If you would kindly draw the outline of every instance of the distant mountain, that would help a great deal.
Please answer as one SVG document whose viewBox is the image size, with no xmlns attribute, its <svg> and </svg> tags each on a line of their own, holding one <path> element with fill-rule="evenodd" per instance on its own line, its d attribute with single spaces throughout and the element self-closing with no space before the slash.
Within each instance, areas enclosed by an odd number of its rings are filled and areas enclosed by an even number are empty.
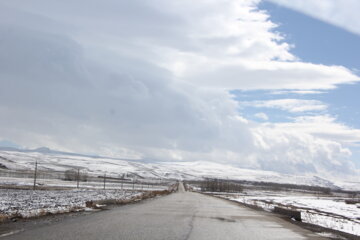
<svg viewBox="0 0 360 240">
<path fill-rule="evenodd" d="M 0 140 L 0 148 L 6 148 L 17 149 L 21 149 L 23 148 L 19 145 L 8 140 Z"/>
<path fill-rule="evenodd" d="M 35 152 L 47 154 L 58 154 L 63 155 L 76 156 L 89 157 L 93 158 L 97 158 L 100 156 L 95 155 L 91 155 L 75 153 L 61 151 L 55 150 L 53 150 L 47 147 L 40 147 L 40 148 L 25 150 L 25 152 Z"/>
<path fill-rule="evenodd" d="M 60 155 L 77 156 L 81 157 L 98 158 L 119 159 L 119 160 L 134 161 L 144 163 L 152 163 L 167 162 L 164 160 L 158 160 L 145 158 L 143 159 L 138 159 L 120 158 L 103 156 L 92 154 L 84 154 L 54 150 L 47 147 L 41 147 L 33 149 L 27 149 L 10 141 L 4 140 L 0 140 L 0 151 L 5 151 L 26 152 L 36 152 L 45 154 Z"/>
<path fill-rule="evenodd" d="M 0 146 L 0 151 L 17 151 L 22 152 L 23 150 L 11 147 L 6 147 Z"/>
<path fill-rule="evenodd" d="M 59 155 L 76 156 L 80 157 L 97 158 L 101 158 L 114 159 L 131 161 L 148 162 L 155 162 L 151 160 L 139 160 L 135 159 L 117 158 L 109 157 L 96 155 L 86 154 L 75 153 L 69 152 L 60 151 L 51 149 L 47 147 L 41 147 L 33 149 L 28 149 L 13 147 L 0 146 L 0 151 L 8 151 L 21 152 L 26 153 L 26 152 L 30 153 L 34 153 L 34 152 L 46 154 L 51 155 Z"/>
<path fill-rule="evenodd" d="M 99 158 L 101 156 L 93 155 L 79 154 L 77 153 L 65 152 L 51 149 L 46 147 L 42 147 L 34 149 L 25 149 L 13 147 L 8 147 L 0 146 L 0 151 L 7 151 L 26 152 L 35 152 L 47 154 L 58 154 L 62 155 L 79 156 L 95 158 Z"/>
<path fill-rule="evenodd" d="M 50 153 L 55 152 L 49 148 L 45 147 L 39 147 L 41 148 L 37 148 L 30 151 L 45 153 Z"/>
</svg>

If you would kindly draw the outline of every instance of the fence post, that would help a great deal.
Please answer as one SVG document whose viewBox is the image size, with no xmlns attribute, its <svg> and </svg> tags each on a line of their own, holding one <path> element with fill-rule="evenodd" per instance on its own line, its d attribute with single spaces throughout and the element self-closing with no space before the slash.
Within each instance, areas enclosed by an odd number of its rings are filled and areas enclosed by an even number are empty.
<svg viewBox="0 0 360 240">
<path fill-rule="evenodd" d="M 79 182 L 80 176 L 79 169 L 78 167 L 77 174 L 77 188 L 79 188 Z"/>
<path fill-rule="evenodd" d="M 133 191 L 134 189 L 134 177 L 133 179 Z"/>
<path fill-rule="evenodd" d="M 105 191 L 106 183 L 106 173 L 105 171 L 104 178 L 104 184 L 103 188 Z"/>
<path fill-rule="evenodd" d="M 36 159 L 35 166 L 34 177 L 33 190 L 37 189 L 36 188 L 37 173 L 37 161 Z"/>
</svg>

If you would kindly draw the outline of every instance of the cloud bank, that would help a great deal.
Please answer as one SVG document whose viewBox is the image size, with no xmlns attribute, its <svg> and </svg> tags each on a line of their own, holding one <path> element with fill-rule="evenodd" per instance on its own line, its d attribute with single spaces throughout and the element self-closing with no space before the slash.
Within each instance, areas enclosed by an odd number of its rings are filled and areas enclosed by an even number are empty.
<svg viewBox="0 0 360 240">
<path fill-rule="evenodd" d="M 0 26 L 0 138 L 11 140 L 28 147 L 46 146 L 63 150 L 102 154 L 113 156 L 175 161 L 208 160 L 232 164 L 237 166 L 295 173 L 316 172 L 352 172 L 352 162 L 347 159 L 352 154 L 347 146 L 360 141 L 360 136 L 346 137 L 354 129 L 337 125 L 335 118 L 328 123 L 338 127 L 335 135 L 321 134 L 327 130 L 318 127 L 323 123 L 306 118 L 283 124 L 259 123 L 248 120 L 239 113 L 239 104 L 228 91 L 235 89 L 249 90 L 260 89 L 303 91 L 316 91 L 336 88 L 338 84 L 354 83 L 360 80 L 358 76 L 342 66 L 328 66 L 301 62 L 289 52 L 291 46 L 285 42 L 266 12 L 257 9 L 258 1 L 237 1 L 233 0 L 213 1 L 119 1 L 111 0 L 104 2 L 89 0 L 70 1 L 36 0 L 29 2 L 15 0 L 1 2 L 0 15 L 2 19 Z M 278 103 L 272 106 L 290 109 L 287 105 Z M 305 127 L 319 131 L 304 131 Z M 340 135 L 345 138 L 333 138 Z"/>
</svg>

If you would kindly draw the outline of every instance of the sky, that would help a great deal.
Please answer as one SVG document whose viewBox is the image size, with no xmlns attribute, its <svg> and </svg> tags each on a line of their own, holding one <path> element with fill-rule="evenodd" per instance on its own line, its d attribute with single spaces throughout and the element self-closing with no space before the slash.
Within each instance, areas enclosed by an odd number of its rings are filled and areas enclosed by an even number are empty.
<svg viewBox="0 0 360 240">
<path fill-rule="evenodd" d="M 321 1 L 275 0 L 209 0 L 191 1 L 139 0 L 127 1 L 109 0 L 100 2 L 95 0 L 61 1 L 52 0 L 10 1 L 0 0 L 0 142 L 9 145 L 16 144 L 27 148 L 48 147 L 59 150 L 126 158 L 168 161 L 211 161 L 245 168 L 269 170 L 283 173 L 355 176 L 360 174 L 360 128 L 358 107 L 360 84 L 360 29 L 358 12 L 360 4 L 357 0 L 325 0 Z"/>
</svg>

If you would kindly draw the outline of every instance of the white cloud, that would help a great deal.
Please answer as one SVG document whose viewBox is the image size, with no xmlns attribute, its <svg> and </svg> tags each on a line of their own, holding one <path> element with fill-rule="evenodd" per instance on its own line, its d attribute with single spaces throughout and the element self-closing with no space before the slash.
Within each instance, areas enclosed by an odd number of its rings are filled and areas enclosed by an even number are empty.
<svg viewBox="0 0 360 240">
<path fill-rule="evenodd" d="M 276 95 L 293 94 L 305 95 L 308 94 L 322 94 L 327 92 L 316 90 L 275 90 L 277 91 L 273 91 L 270 93 Z"/>
<path fill-rule="evenodd" d="M 289 51 L 291 46 L 282 40 L 282 36 L 274 30 L 277 26 L 269 20 L 269 16 L 265 12 L 256 10 L 256 4 L 260 1 L 239 1 L 231 0 L 194 2 L 190 1 L 175 1 L 149 0 L 142 3 L 135 1 L 127 3 L 112 0 L 99 5 L 92 0 L 86 2 L 88 8 L 83 8 L 82 0 L 72 4 L 72 9 L 66 2 L 36 0 L 30 3 L 15 0 L 5 3 L 30 12 L 26 17 L 21 15 L 19 19 L 30 18 L 31 27 L 52 33 L 54 30 L 39 24 L 44 19 L 54 25 L 85 48 L 85 54 L 99 62 L 116 67 L 119 55 L 138 58 L 169 70 L 176 78 L 191 84 L 208 87 L 228 89 L 295 89 L 300 90 L 331 89 L 340 84 L 358 82 L 360 78 L 344 67 L 338 66 L 329 66 L 300 62 Z M 29 25 L 28 21 L 24 22 L 16 20 L 16 25 Z"/>
<path fill-rule="evenodd" d="M 258 112 L 260 113 L 256 113 L 254 116 L 259 119 L 267 121 L 268 119 L 269 121 L 269 117 L 267 116 L 268 115 L 262 112 Z"/>
<path fill-rule="evenodd" d="M 327 109 L 327 105 L 317 100 L 313 100 L 293 99 L 277 99 L 275 100 L 256 101 L 248 102 L 242 102 L 241 105 L 245 106 L 249 106 L 261 108 L 272 108 L 279 109 L 290 112 L 295 113 L 313 111 L 322 111 Z"/>
<path fill-rule="evenodd" d="M 344 67 L 338 66 L 327 66 L 323 65 L 299 62 L 282 62 L 272 61 L 268 62 L 256 61 L 258 62 L 238 60 L 226 61 L 227 60 L 220 61 L 216 59 L 207 59 L 203 62 L 197 60 L 197 65 L 192 58 L 188 59 L 189 64 L 187 73 L 183 73 L 179 78 L 201 86 L 228 89 L 241 89 L 245 90 L 270 89 L 317 90 L 335 89 L 338 84 L 345 84 L 354 83 L 360 80 L 360 78 Z"/>
<path fill-rule="evenodd" d="M 339 142 L 344 145 L 358 145 L 360 142 L 360 130 L 358 129 L 352 128 L 342 123 L 339 123 L 336 118 L 328 115 L 318 115 L 316 116 L 302 116 L 294 118 L 294 122 L 282 123 L 277 124 L 277 128 L 278 127 L 287 131 L 293 130 L 302 132 L 310 134 L 314 136 L 324 138 L 333 141 Z"/>
<path fill-rule="evenodd" d="M 356 34 L 360 34 L 360 19 L 359 15 L 360 3 L 358 0 L 323 0 L 319 1 L 309 0 L 267 0 L 304 13 L 316 18 L 343 28 L 347 30 Z"/>
<path fill-rule="evenodd" d="M 360 130 L 352 128 L 337 122 L 335 118 L 328 115 L 320 115 L 316 116 L 303 116 L 295 118 L 293 122 L 275 123 L 265 123 L 255 127 L 253 130 L 254 136 L 254 142 L 258 150 L 255 154 L 259 164 L 264 169 L 288 172 L 302 172 L 300 171 L 322 173 L 329 172 L 336 174 L 341 172 L 356 174 L 356 168 L 352 162 L 347 160 L 352 154 L 349 147 L 357 146 L 360 142 Z"/>
<path fill-rule="evenodd" d="M 259 1 L 216 0 L 206 1 L 166 1 L 162 0 L 144 1 L 110 1 L 80 0 L 71 2 L 51 0 L 39 0 L 27 1 L 1 1 L 0 13 L 2 20 L 0 27 L 0 125 L 1 139 L 8 139 L 29 147 L 45 146 L 77 152 L 94 152 L 108 155 L 139 158 L 175 160 L 208 160 L 232 163 L 241 166 L 285 171 L 283 161 L 287 163 L 290 171 L 302 172 L 316 170 L 322 165 L 326 171 L 338 165 L 337 158 L 346 163 L 349 153 L 341 141 L 325 139 L 321 134 L 311 132 L 303 133 L 295 127 L 293 132 L 287 130 L 284 125 L 268 127 L 248 120 L 238 113 L 238 104 L 226 90 L 231 89 L 317 90 L 334 88 L 339 84 L 357 82 L 360 78 L 344 67 L 320 65 L 300 62 L 289 51 L 290 47 L 275 30 L 276 26 L 265 12 L 257 10 L 256 5 Z M 324 104 L 308 102 L 306 110 L 294 102 L 297 112 L 324 108 Z M 283 103 L 276 106 L 290 110 L 289 106 Z M 305 163 L 298 160 L 303 153 Z"/>
<path fill-rule="evenodd" d="M 346 160 L 351 154 L 350 150 L 337 141 L 333 141 L 325 138 L 319 138 L 298 129 L 292 129 L 281 128 L 279 125 L 265 124 L 254 129 L 255 143 L 257 150 L 254 155 L 262 169 L 272 170 L 291 173 L 308 172 L 323 174 L 330 172 L 334 174 L 340 173 L 350 173 L 354 170 L 354 166 L 351 161 Z"/>
</svg>

